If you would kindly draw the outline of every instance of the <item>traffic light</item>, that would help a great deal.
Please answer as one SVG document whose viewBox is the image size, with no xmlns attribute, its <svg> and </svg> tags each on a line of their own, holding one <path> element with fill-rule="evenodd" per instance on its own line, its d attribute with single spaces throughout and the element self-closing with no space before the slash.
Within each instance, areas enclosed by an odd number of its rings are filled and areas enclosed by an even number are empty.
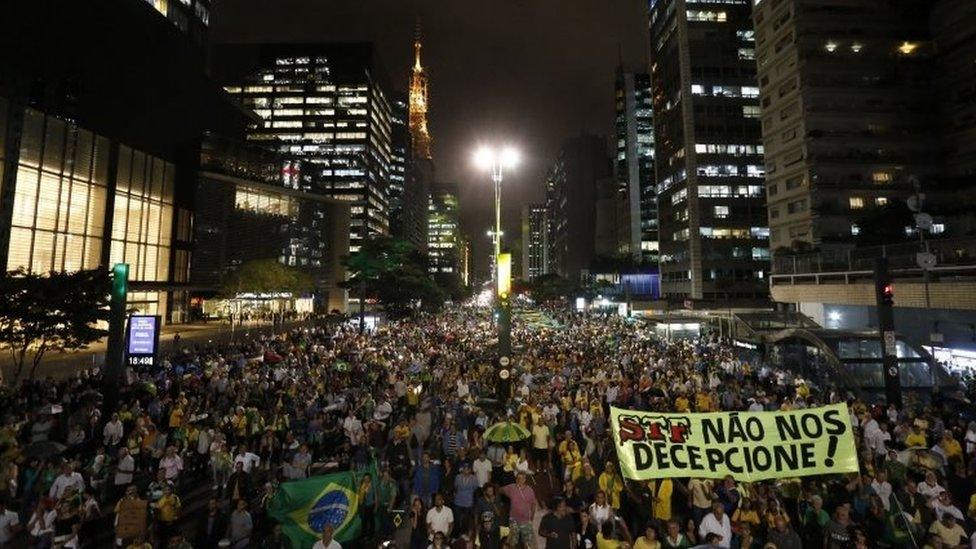
<svg viewBox="0 0 976 549">
<path fill-rule="evenodd" d="M 118 263 L 113 266 L 112 293 L 112 300 L 120 300 L 125 298 L 128 290 L 128 277 L 129 265 L 125 263 Z"/>
<path fill-rule="evenodd" d="M 893 284 L 889 282 L 885 284 L 882 289 L 882 303 L 887 306 L 891 307 L 894 306 L 894 297 Z"/>
</svg>

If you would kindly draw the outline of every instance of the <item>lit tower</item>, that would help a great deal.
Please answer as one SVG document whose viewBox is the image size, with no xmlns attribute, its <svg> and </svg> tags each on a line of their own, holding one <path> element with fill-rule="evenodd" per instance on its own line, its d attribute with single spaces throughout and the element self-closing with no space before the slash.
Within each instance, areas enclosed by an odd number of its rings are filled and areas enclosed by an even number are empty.
<svg viewBox="0 0 976 549">
<path fill-rule="evenodd" d="M 415 158 L 431 160 L 431 138 L 429 133 L 427 121 L 428 101 L 428 78 L 424 68 L 421 63 L 421 39 L 420 24 L 418 21 L 414 44 L 415 52 L 415 63 L 412 69 L 409 94 L 409 126 L 412 139 Z"/>
</svg>

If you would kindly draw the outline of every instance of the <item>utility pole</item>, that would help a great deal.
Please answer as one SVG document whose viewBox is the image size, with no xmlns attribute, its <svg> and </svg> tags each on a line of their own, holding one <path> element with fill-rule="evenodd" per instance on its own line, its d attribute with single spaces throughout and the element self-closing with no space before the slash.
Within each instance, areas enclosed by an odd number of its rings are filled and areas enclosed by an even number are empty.
<svg viewBox="0 0 976 549">
<path fill-rule="evenodd" d="M 875 287 L 877 316 L 883 362 L 883 369 L 886 399 L 888 404 L 893 404 L 900 409 L 902 405 L 902 394 L 900 382 L 900 370 L 897 357 L 897 343 L 894 327 L 893 309 L 894 301 L 893 285 L 888 269 L 888 262 L 886 256 L 875 259 Z"/>
<path fill-rule="evenodd" d="M 108 340 L 105 367 L 103 377 L 104 417 L 109 417 L 114 410 L 117 404 L 125 370 L 124 361 L 124 348 L 129 265 L 125 263 L 117 263 L 113 267 Z"/>
</svg>

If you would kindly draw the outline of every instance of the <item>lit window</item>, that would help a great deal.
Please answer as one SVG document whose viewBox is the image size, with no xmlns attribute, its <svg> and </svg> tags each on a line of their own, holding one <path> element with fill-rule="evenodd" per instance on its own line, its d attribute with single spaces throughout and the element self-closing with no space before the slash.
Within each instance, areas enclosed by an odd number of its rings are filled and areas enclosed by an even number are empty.
<svg viewBox="0 0 976 549">
<path fill-rule="evenodd" d="M 879 206 L 883 206 L 887 205 L 888 201 L 889 200 L 885 197 L 877 197 L 875 200 L 876 205 Z"/>
<path fill-rule="evenodd" d="M 931 227 L 930 231 L 932 235 L 933 234 L 941 234 L 945 232 L 945 224 L 943 223 L 934 223 Z"/>
<path fill-rule="evenodd" d="M 716 205 L 713 209 L 714 213 L 714 217 L 722 219 L 728 218 L 730 215 L 730 207 L 722 205 Z"/>
<path fill-rule="evenodd" d="M 696 95 L 704 95 L 705 93 L 704 88 L 702 85 L 698 84 L 692 84 L 692 93 Z"/>
<path fill-rule="evenodd" d="M 849 197 L 849 205 L 852 210 L 858 209 L 862 209 L 865 205 L 863 197 Z"/>
<path fill-rule="evenodd" d="M 850 232 L 852 236 L 858 236 L 860 233 L 860 227 L 856 224 L 852 224 L 850 227 Z"/>
<path fill-rule="evenodd" d="M 873 172 L 872 175 L 872 181 L 877 184 L 881 184 L 890 183 L 892 180 L 892 175 L 887 172 Z"/>
<path fill-rule="evenodd" d="M 825 49 L 828 53 L 832 53 L 836 51 L 838 47 L 837 43 L 833 41 L 827 41 L 825 45 Z"/>
<path fill-rule="evenodd" d="M 727 13 L 723 11 L 690 10 L 689 10 L 685 13 L 689 21 L 702 22 L 727 22 Z"/>
<path fill-rule="evenodd" d="M 897 48 L 899 53 L 903 55 L 911 55 L 916 51 L 920 44 L 912 42 L 905 41 Z"/>
<path fill-rule="evenodd" d="M 863 45 L 859 43 L 856 42 L 851 45 L 851 51 L 854 53 L 858 53 L 863 50 Z"/>
</svg>

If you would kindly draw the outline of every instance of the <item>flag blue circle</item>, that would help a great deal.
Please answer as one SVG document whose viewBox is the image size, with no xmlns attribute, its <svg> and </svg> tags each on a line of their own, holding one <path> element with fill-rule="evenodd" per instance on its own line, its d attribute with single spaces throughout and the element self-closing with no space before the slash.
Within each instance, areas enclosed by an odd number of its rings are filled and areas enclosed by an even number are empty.
<svg viewBox="0 0 976 549">
<path fill-rule="evenodd" d="M 345 521 L 350 508 L 350 502 L 347 494 L 340 490 L 334 490 L 328 492 L 319 498 L 309 511 L 307 520 L 309 528 L 316 532 L 321 532 L 326 525 L 331 525 L 337 530 Z"/>
</svg>

